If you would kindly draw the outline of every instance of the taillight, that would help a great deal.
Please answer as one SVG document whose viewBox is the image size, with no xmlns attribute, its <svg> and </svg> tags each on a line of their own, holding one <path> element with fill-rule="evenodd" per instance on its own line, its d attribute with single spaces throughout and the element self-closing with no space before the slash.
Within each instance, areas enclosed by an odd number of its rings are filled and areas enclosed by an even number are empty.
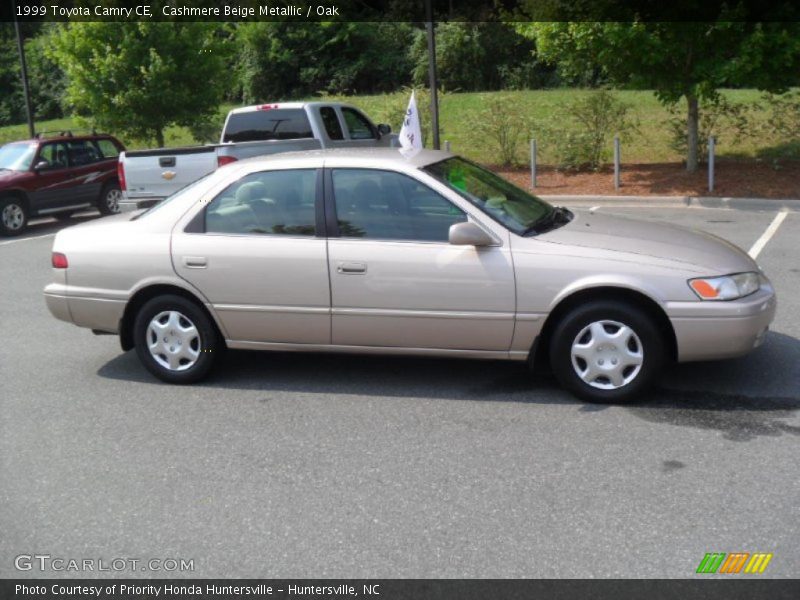
<svg viewBox="0 0 800 600">
<path fill-rule="evenodd" d="M 120 188 L 122 191 L 126 191 L 126 185 L 124 169 L 123 163 L 120 159 L 117 164 L 117 175 Z"/>
<path fill-rule="evenodd" d="M 51 258 L 52 266 L 53 268 L 62 269 L 68 268 L 68 261 L 66 255 L 62 253 L 57 252 L 53 252 Z"/>
<path fill-rule="evenodd" d="M 218 168 L 236 161 L 238 159 L 232 156 L 221 156 L 221 155 L 217 157 Z"/>
</svg>

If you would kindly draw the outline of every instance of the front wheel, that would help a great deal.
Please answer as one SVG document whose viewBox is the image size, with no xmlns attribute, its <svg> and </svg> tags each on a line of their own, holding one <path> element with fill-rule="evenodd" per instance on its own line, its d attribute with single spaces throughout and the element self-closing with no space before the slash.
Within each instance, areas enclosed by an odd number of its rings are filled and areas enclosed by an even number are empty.
<svg viewBox="0 0 800 600">
<path fill-rule="evenodd" d="M 150 300 L 141 308 L 134 322 L 134 337 L 137 354 L 140 360 L 151 373 L 165 382 L 180 384 L 197 382 L 207 376 L 223 346 L 211 320 L 201 308 L 186 298 L 174 295 L 165 295 Z"/>
<path fill-rule="evenodd" d="M 655 382 L 662 369 L 666 358 L 663 336 L 650 316 L 634 305 L 616 301 L 593 301 L 572 310 L 558 324 L 553 334 L 550 351 L 551 363 L 554 373 L 562 386 L 580 398 L 592 402 L 611 403 L 632 401 Z"/>
<path fill-rule="evenodd" d="M 9 236 L 13 236 L 21 234 L 27 228 L 28 216 L 27 211 L 24 203 L 16 198 L 13 197 L 0 200 L 0 233 Z"/>
<path fill-rule="evenodd" d="M 99 212 L 104 215 L 116 214 L 120 212 L 120 206 L 119 204 L 122 198 L 122 193 L 119 185 L 115 182 L 110 182 L 103 187 L 100 198 L 97 205 Z"/>
</svg>

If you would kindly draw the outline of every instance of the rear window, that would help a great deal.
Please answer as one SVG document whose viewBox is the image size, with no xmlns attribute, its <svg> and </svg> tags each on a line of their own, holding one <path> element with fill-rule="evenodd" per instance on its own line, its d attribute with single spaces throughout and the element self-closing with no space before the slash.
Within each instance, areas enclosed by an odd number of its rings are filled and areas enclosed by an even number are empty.
<svg viewBox="0 0 800 600">
<path fill-rule="evenodd" d="M 238 142 L 313 138 L 310 124 L 304 109 L 270 109 L 230 114 L 223 136 L 223 142 Z"/>
</svg>

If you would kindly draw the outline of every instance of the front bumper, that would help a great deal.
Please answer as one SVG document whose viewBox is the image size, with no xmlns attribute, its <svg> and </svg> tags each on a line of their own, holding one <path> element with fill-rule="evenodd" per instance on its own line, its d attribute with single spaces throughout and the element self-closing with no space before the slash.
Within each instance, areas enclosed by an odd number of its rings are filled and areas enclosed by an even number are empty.
<svg viewBox="0 0 800 600">
<path fill-rule="evenodd" d="M 774 317 L 777 303 L 774 291 L 770 284 L 764 284 L 758 292 L 737 300 L 714 302 L 680 302 L 668 303 L 666 308 L 676 336 L 678 355 L 678 362 L 724 359 L 745 355 L 763 343 L 770 324 Z"/>
</svg>

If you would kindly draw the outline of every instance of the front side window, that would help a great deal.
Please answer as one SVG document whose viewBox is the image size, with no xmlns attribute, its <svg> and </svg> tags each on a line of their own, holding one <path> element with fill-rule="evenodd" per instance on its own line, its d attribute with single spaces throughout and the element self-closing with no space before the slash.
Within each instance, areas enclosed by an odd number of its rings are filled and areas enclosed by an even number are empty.
<svg viewBox="0 0 800 600">
<path fill-rule="evenodd" d="M 314 236 L 315 227 L 316 169 L 297 169 L 295 170 L 265 171 L 246 175 L 219 194 L 206 208 L 205 221 L 207 233 L 242 234 L 271 234 L 301 236 Z"/>
<path fill-rule="evenodd" d="M 518 235 L 523 235 L 535 228 L 536 224 L 548 218 L 554 210 L 552 206 L 540 199 L 526 192 L 491 172 L 463 159 L 454 157 L 422 168 L 423 170 L 448 186 L 489 216 L 499 222 Z"/>
<path fill-rule="evenodd" d="M 376 135 L 370 122 L 361 114 L 357 111 L 351 108 L 343 107 L 342 111 L 351 139 L 356 140 L 371 139 L 375 139 Z"/>
<path fill-rule="evenodd" d="M 37 143 L 13 143 L 0 147 L 0 170 L 26 171 L 31 167 L 37 147 Z"/>
<path fill-rule="evenodd" d="M 342 237 L 433 242 L 448 242 L 450 225 L 467 220 L 465 213 L 450 202 L 423 184 L 408 176 L 396 172 L 366 169 L 334 169 L 332 174 L 334 196 L 339 230 Z"/>
<path fill-rule="evenodd" d="M 40 153 L 39 160 L 45 160 L 48 164 L 48 168 L 56 169 L 65 168 L 68 166 L 68 155 L 66 145 L 61 142 L 43 144 Z"/>
<path fill-rule="evenodd" d="M 320 108 L 320 115 L 329 139 L 334 140 L 341 140 L 344 138 L 341 126 L 337 115 L 334 108 L 327 106 Z"/>
<path fill-rule="evenodd" d="M 240 142 L 312 138 L 313 135 L 308 117 L 303 109 L 282 109 L 272 108 L 231 114 L 226 125 L 223 137 L 223 142 Z"/>
</svg>

